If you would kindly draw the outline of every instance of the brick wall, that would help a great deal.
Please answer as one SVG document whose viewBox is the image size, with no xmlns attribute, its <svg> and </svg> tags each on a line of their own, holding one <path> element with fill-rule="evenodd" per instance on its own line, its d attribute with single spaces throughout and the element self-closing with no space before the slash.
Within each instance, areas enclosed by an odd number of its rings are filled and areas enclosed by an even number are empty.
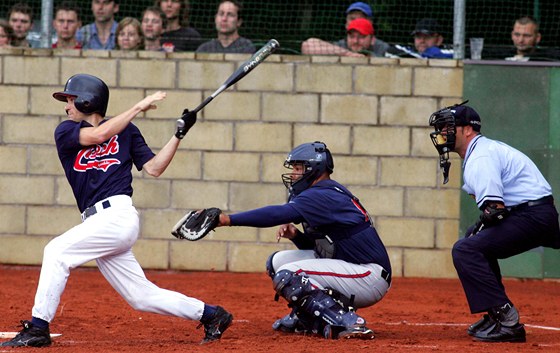
<svg viewBox="0 0 560 353">
<path fill-rule="evenodd" d="M 186 137 L 169 169 L 158 180 L 134 171 L 134 201 L 141 214 L 141 238 L 134 247 L 135 254 L 145 268 L 165 269 L 263 272 L 266 258 L 275 250 L 292 248 L 288 241 L 275 242 L 275 229 L 221 228 L 201 242 L 177 241 L 170 234 L 170 229 L 186 210 L 214 206 L 233 212 L 285 202 L 286 192 L 280 178 L 286 153 L 297 144 L 319 140 L 326 142 L 335 157 L 335 179 L 348 186 L 362 201 L 371 214 L 389 251 L 396 276 L 455 277 L 449 249 L 458 237 L 460 178 L 457 168 L 453 168 L 450 183 L 442 186 L 437 154 L 429 139 L 428 116 L 440 107 L 459 102 L 462 96 L 463 76 L 462 63 L 454 60 L 380 59 L 274 55 L 239 83 L 219 96 L 199 114 L 199 121 Z M 80 222 L 79 213 L 57 157 L 53 139 L 53 130 L 65 117 L 62 103 L 52 99 L 52 92 L 62 89 L 68 77 L 76 73 L 88 73 L 101 77 L 111 88 L 108 116 L 117 115 L 154 90 L 166 90 L 169 96 L 157 108 L 135 119 L 152 149 L 160 149 L 173 134 L 175 121 L 185 107 L 194 107 L 217 88 L 248 56 L 242 55 L 143 52 L 67 51 L 9 49 L 0 52 L 0 264 L 40 264 L 44 245 L 52 238 Z"/>
</svg>

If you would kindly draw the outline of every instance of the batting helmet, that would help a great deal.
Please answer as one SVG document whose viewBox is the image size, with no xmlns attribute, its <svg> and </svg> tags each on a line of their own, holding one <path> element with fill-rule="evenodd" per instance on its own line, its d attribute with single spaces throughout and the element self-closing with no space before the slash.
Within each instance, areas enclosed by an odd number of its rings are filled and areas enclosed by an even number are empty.
<svg viewBox="0 0 560 353">
<path fill-rule="evenodd" d="M 69 78 L 66 84 L 63 92 L 57 92 L 53 94 L 54 98 L 60 101 L 66 102 L 68 97 L 75 97 L 74 103 L 77 110 L 85 114 L 99 113 L 103 117 L 105 116 L 109 99 L 109 90 L 106 84 L 100 79 L 94 76 L 86 74 L 78 74 Z"/>
<path fill-rule="evenodd" d="M 331 153 L 323 142 L 316 141 L 312 143 L 305 143 L 298 146 L 289 153 L 284 163 L 284 168 L 293 169 L 293 164 L 302 164 L 304 167 L 304 171 L 300 178 L 295 179 L 293 173 L 288 173 L 282 174 L 282 179 L 284 184 L 292 196 L 295 196 L 311 186 L 315 180 L 325 172 L 332 173 L 334 169 L 334 163 Z"/>
</svg>

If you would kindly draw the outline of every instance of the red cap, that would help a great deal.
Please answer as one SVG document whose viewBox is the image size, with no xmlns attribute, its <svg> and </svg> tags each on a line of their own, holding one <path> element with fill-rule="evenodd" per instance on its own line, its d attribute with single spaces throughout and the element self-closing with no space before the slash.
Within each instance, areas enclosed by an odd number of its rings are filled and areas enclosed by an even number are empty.
<svg viewBox="0 0 560 353">
<path fill-rule="evenodd" d="M 360 34 L 365 35 L 373 35 L 374 33 L 374 28 L 371 22 L 368 20 L 364 18 L 353 19 L 348 25 L 347 28 L 347 33 L 351 30 L 355 30 L 359 32 Z"/>
</svg>

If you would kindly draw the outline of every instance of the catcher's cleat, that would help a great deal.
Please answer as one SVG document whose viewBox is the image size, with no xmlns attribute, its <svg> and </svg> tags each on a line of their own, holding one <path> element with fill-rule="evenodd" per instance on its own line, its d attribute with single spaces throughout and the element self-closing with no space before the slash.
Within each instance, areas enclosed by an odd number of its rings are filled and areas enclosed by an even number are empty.
<svg viewBox="0 0 560 353">
<path fill-rule="evenodd" d="M 523 324 L 518 323 L 515 325 L 510 327 L 502 325 L 500 322 L 495 322 L 492 326 L 485 330 L 476 332 L 473 336 L 474 340 L 486 342 L 526 342 L 526 333 Z"/>
<path fill-rule="evenodd" d="M 340 339 L 344 338 L 349 339 L 364 339 L 366 340 L 375 338 L 375 334 L 374 331 L 362 325 L 356 325 L 352 327 L 343 327 L 330 325 L 326 325 L 323 332 L 325 338 L 330 339 Z"/>
<path fill-rule="evenodd" d="M 282 318 L 275 321 L 272 326 L 273 330 L 282 332 L 287 333 L 296 333 L 301 334 L 312 333 L 312 331 L 308 330 L 303 323 L 298 317 L 296 313 L 293 311 L 289 314 L 288 314 Z"/>
<path fill-rule="evenodd" d="M 4 342 L 0 344 L 1 347 L 43 347 L 51 345 L 50 333 L 48 328 L 44 329 L 35 326 L 29 321 L 25 320 L 20 322 L 23 328 L 14 338 L 9 341 Z"/>
<path fill-rule="evenodd" d="M 477 332 L 486 330 L 496 323 L 495 322 L 488 314 L 485 314 L 480 320 L 474 323 L 468 327 L 467 332 L 469 336 L 472 336 Z"/>
<path fill-rule="evenodd" d="M 208 322 L 200 325 L 204 325 L 205 336 L 201 343 L 202 344 L 212 342 L 218 340 L 231 324 L 233 320 L 233 316 L 222 307 L 218 306 L 214 315 Z"/>
</svg>

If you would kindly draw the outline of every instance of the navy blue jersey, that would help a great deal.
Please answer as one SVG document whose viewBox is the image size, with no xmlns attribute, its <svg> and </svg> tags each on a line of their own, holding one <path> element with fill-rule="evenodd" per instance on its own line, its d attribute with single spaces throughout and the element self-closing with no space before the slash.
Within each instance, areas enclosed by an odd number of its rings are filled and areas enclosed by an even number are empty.
<svg viewBox="0 0 560 353">
<path fill-rule="evenodd" d="M 133 163 L 139 171 L 145 163 L 155 156 L 147 144 L 138 128 L 132 122 L 120 133 L 101 144 L 93 146 L 82 146 L 79 142 L 79 135 L 81 127 L 92 127 L 87 121 L 78 122 L 70 120 L 65 120 L 55 129 L 55 140 L 60 160 L 78 205 L 80 212 L 99 201 L 115 195 L 124 195 L 133 196 L 131 167 Z"/>
<path fill-rule="evenodd" d="M 391 269 L 389 258 L 385 248 L 375 228 L 369 225 L 369 220 L 367 214 L 356 201 L 352 199 L 352 195 L 344 186 L 333 180 L 324 180 L 303 191 L 289 201 L 286 205 L 278 206 L 269 206 L 251 211 L 230 215 L 232 225 L 267 227 L 289 223 L 305 223 L 305 232 L 302 236 L 309 238 L 313 240 L 327 234 L 336 243 L 336 253 L 335 258 L 356 264 L 377 263 L 390 273 Z M 299 247 L 306 242 L 295 239 L 294 243 Z"/>
</svg>

